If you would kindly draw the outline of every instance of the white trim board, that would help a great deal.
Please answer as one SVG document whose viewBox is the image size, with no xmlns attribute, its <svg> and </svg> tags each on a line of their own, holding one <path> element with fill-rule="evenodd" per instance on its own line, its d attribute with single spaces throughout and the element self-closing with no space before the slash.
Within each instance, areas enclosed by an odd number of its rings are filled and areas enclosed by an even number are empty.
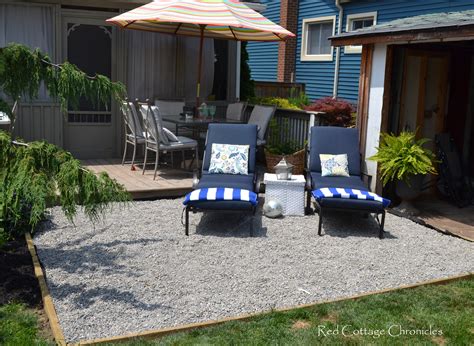
<svg viewBox="0 0 474 346">
<path fill-rule="evenodd" d="M 377 179 L 377 163 L 367 159 L 376 154 L 377 150 L 376 149 L 379 145 L 382 118 L 382 114 L 385 78 L 387 50 L 387 44 L 379 44 L 374 46 L 371 75 L 369 97 L 367 128 L 365 156 L 366 160 L 368 174 L 372 176 L 371 190 L 375 192 L 375 186 Z"/>
</svg>

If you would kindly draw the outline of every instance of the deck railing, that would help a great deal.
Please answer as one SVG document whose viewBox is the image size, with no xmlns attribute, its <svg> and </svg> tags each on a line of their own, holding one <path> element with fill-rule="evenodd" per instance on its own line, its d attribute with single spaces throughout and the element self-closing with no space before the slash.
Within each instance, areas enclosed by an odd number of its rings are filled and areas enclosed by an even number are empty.
<svg viewBox="0 0 474 346">
<path fill-rule="evenodd" d="M 255 81 L 255 97 L 271 97 L 290 98 L 305 92 L 305 84 L 301 83 L 295 83 L 275 82 Z"/>
<path fill-rule="evenodd" d="M 290 110 L 277 108 L 274 118 L 277 122 L 280 133 L 277 135 L 273 133 L 271 129 L 268 135 L 269 139 L 279 138 L 281 142 L 286 142 L 290 141 L 299 147 L 303 148 L 307 141 L 310 124 L 317 125 L 321 125 L 321 119 L 318 112 L 310 112 L 299 110 Z M 225 117 L 225 115 L 228 103 L 224 101 L 210 101 L 212 102 L 207 102 L 207 104 L 216 106 L 216 117 Z M 244 119 L 247 122 L 255 105 L 248 104 L 245 110 Z M 190 102 L 189 106 L 193 106 Z"/>
<path fill-rule="evenodd" d="M 278 125 L 279 134 L 272 133 L 272 127 L 268 135 L 269 141 L 276 138 L 277 138 L 282 142 L 288 142 L 290 141 L 302 149 L 307 142 L 310 125 L 312 126 L 321 124 L 321 119 L 317 112 L 308 112 L 304 111 L 283 109 L 277 108 L 274 117 Z M 244 119 L 248 120 L 253 109 L 254 105 L 248 105 L 245 111 Z"/>
</svg>

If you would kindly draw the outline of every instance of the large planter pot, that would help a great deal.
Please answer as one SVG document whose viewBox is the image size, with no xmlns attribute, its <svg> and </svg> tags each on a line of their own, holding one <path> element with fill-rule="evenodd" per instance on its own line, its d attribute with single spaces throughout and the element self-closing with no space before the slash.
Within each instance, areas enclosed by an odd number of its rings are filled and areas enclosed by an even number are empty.
<svg viewBox="0 0 474 346">
<path fill-rule="evenodd" d="M 274 168 L 284 157 L 286 161 L 294 166 L 293 171 L 293 175 L 300 175 L 304 174 L 305 160 L 305 150 L 303 149 L 299 151 L 289 155 L 282 155 L 272 154 L 265 150 L 265 156 L 267 172 L 274 173 Z"/>
<path fill-rule="evenodd" d="M 423 179 L 424 175 L 413 175 L 404 180 L 397 181 L 395 189 L 396 194 L 402 201 L 400 205 L 396 208 L 401 212 L 405 214 L 416 215 L 420 213 L 414 206 L 411 202 L 415 199 L 421 194 Z"/>
</svg>

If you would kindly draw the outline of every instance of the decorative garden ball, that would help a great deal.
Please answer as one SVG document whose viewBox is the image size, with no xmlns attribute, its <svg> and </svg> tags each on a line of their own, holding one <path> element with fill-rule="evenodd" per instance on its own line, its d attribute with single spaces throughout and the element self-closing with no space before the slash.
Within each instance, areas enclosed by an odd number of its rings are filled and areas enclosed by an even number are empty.
<svg viewBox="0 0 474 346">
<path fill-rule="evenodd" d="M 276 218 L 282 215 L 283 211 L 283 209 L 282 204 L 278 201 L 274 200 L 270 200 L 264 204 L 263 209 L 264 215 L 270 218 Z"/>
</svg>

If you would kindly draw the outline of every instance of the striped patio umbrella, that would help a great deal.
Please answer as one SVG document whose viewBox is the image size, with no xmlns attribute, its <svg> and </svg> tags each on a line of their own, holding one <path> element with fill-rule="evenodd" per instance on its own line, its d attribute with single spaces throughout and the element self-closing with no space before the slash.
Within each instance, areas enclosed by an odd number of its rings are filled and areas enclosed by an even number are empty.
<svg viewBox="0 0 474 346">
<path fill-rule="evenodd" d="M 178 35 L 200 37 L 200 50 L 198 62 L 197 101 L 197 107 L 200 103 L 200 93 L 203 41 L 205 37 L 210 38 L 243 41 L 279 41 L 295 35 L 291 32 L 276 24 L 237 0 L 156 0 L 106 21 L 124 28 Z"/>
</svg>

